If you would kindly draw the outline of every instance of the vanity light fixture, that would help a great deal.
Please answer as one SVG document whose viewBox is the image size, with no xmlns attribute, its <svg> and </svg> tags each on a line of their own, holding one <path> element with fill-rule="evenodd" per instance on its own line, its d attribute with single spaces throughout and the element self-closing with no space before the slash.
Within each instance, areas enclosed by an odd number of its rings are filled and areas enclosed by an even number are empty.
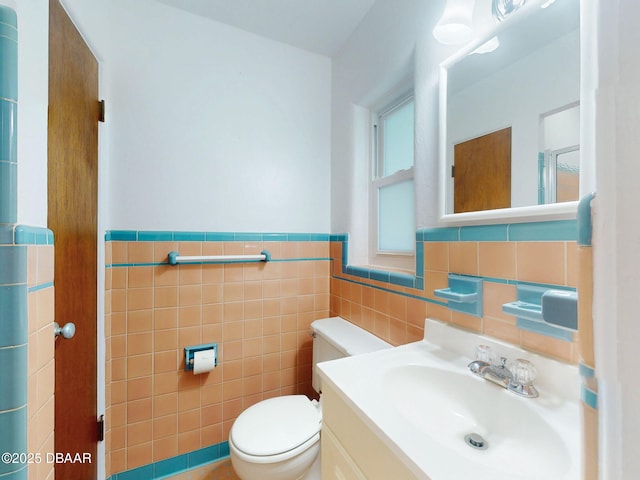
<svg viewBox="0 0 640 480">
<path fill-rule="evenodd" d="M 475 0 L 446 0 L 445 9 L 440 19 L 434 28 L 433 35 L 438 42 L 447 45 L 458 45 L 466 43 L 474 37 L 472 19 Z"/>
<path fill-rule="evenodd" d="M 525 5 L 526 0 L 492 0 L 492 13 L 494 18 L 499 22 L 504 20 L 508 16 L 516 11 Z"/>
</svg>

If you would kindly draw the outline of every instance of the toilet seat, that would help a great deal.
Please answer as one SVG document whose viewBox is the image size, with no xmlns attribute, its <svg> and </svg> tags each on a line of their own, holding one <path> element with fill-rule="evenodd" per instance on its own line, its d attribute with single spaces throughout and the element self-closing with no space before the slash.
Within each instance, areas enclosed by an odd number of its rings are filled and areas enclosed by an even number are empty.
<svg viewBox="0 0 640 480">
<path fill-rule="evenodd" d="M 250 407 L 240 414 L 234 423 L 230 432 L 229 442 L 234 446 L 236 451 L 248 460 L 255 462 L 262 463 L 281 461 L 296 455 L 308 448 L 319 440 L 322 417 L 317 402 L 313 402 L 303 395 L 289 395 L 265 400 Z"/>
</svg>

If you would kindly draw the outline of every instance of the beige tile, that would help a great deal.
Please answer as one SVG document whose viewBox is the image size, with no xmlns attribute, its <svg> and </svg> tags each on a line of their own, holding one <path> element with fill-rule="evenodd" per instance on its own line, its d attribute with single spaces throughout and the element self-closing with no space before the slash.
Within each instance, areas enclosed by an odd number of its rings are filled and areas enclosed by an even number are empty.
<svg viewBox="0 0 640 480">
<path fill-rule="evenodd" d="M 451 273 L 474 275 L 478 275 L 478 242 L 451 242 L 449 246 L 449 268 Z"/>
<path fill-rule="evenodd" d="M 505 284 L 486 281 L 483 284 L 483 314 L 485 318 L 489 318 L 500 319 L 515 324 L 515 317 L 505 314 L 502 310 L 502 304 L 509 303 L 515 301 L 517 297 L 516 286 Z"/>
<path fill-rule="evenodd" d="M 481 276 L 505 279 L 515 279 L 516 275 L 516 246 L 514 242 L 479 242 L 479 273 Z"/>
<path fill-rule="evenodd" d="M 565 285 L 565 246 L 564 242 L 517 242 L 517 280 L 560 285 Z"/>
<path fill-rule="evenodd" d="M 424 268 L 427 270 L 431 270 L 443 272 L 449 272 L 449 242 L 424 242 Z"/>
</svg>

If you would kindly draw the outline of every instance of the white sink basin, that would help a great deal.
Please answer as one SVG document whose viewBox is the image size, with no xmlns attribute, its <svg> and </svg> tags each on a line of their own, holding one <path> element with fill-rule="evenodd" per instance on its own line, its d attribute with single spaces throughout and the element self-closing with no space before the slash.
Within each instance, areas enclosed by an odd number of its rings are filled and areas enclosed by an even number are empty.
<svg viewBox="0 0 640 480">
<path fill-rule="evenodd" d="M 553 430 L 540 413 L 531 408 L 536 399 L 522 398 L 482 379 L 465 374 L 421 365 L 394 366 L 386 371 L 382 379 L 387 399 L 408 427 L 425 434 L 457 455 L 495 470 L 511 475 L 530 474 L 532 478 L 549 479 L 559 478 L 570 469 L 571 459 L 568 451 L 557 432 Z M 468 434 L 481 435 L 487 449 L 476 449 L 464 440 Z"/>
<path fill-rule="evenodd" d="M 479 480 L 580 480 L 580 432 L 578 398 L 580 381 L 576 367 L 536 355 L 486 337 L 457 329 L 433 320 L 427 320 L 425 340 L 412 344 L 323 363 L 318 366 L 323 382 L 328 382 L 353 410 L 418 478 L 433 480 L 473 479 Z M 509 359 L 526 358 L 535 364 L 539 375 L 535 383 L 540 395 L 537 399 L 521 397 L 471 373 L 467 367 L 477 344 L 487 344 Z M 465 442 L 465 435 L 479 434 L 489 447 L 482 450 L 474 448 Z"/>
</svg>

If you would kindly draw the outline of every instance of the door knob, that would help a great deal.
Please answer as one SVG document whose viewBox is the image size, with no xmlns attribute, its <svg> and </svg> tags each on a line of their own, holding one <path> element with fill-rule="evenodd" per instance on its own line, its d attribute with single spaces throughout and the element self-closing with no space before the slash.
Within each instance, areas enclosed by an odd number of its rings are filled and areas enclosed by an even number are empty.
<svg viewBox="0 0 640 480">
<path fill-rule="evenodd" d="M 76 330 L 75 324 L 71 322 L 66 323 L 63 327 L 60 327 L 58 323 L 54 321 L 54 333 L 56 338 L 61 335 L 63 338 L 68 339 L 72 338 L 75 334 Z"/>
</svg>

